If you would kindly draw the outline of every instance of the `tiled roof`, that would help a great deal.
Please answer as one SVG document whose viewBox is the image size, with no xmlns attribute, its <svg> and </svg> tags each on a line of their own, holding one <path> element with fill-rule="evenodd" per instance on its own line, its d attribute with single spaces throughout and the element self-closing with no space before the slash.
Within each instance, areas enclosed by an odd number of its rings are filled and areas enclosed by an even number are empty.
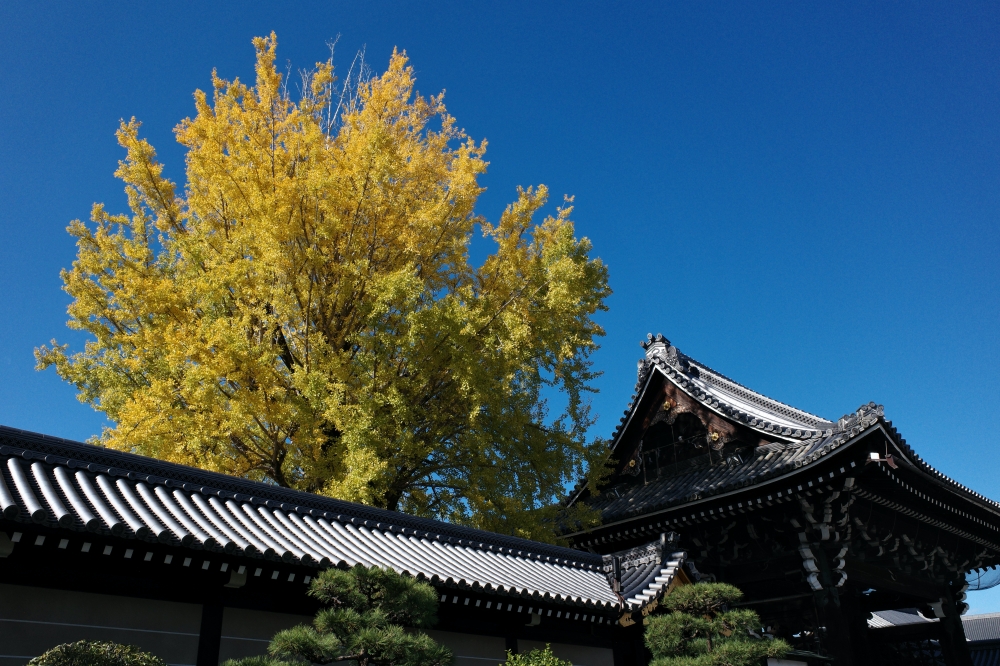
<svg viewBox="0 0 1000 666">
<path fill-rule="evenodd" d="M 360 564 L 385 566 L 442 584 L 612 611 L 620 605 L 602 571 L 602 559 L 598 555 L 505 536 L 309 494 L 0 426 L 0 513 L 5 521 L 40 524 L 58 530 L 99 533 L 119 539 L 166 543 L 182 548 L 217 551 L 314 568 Z"/>
<path fill-rule="evenodd" d="M 659 540 L 637 547 L 603 556 L 605 574 L 620 600 L 626 617 L 660 601 L 675 582 L 683 582 L 677 579 L 687 559 L 687 553 L 675 549 L 679 535 L 673 532 L 661 534 Z"/>
<path fill-rule="evenodd" d="M 976 645 L 974 644 L 969 646 L 970 655 L 973 666 L 1000 666 L 1000 645 L 993 643 Z"/>
<path fill-rule="evenodd" d="M 799 440 L 805 440 L 833 434 L 837 424 L 767 397 L 743 386 L 687 356 L 661 336 L 651 337 L 644 345 L 647 360 L 667 376 L 680 388 L 707 407 L 728 418 L 765 434 Z"/>
<path fill-rule="evenodd" d="M 640 608 L 652 601 L 660 599 L 686 560 L 687 554 L 683 551 L 678 551 L 670 554 L 670 558 L 663 562 L 654 562 L 631 570 L 627 579 L 623 578 L 623 595 L 627 608 Z"/>
<path fill-rule="evenodd" d="M 990 614 L 966 615 L 961 618 L 966 640 L 971 643 L 990 642 L 1000 642 L 1000 613 L 988 613 Z M 937 618 L 928 618 L 918 613 L 917 609 L 885 610 L 874 612 L 868 622 L 868 626 L 875 629 L 887 627 L 934 622 L 938 622 Z M 974 658 L 974 662 L 980 664 L 985 657 L 981 655 L 979 662 Z M 1000 655 L 1000 650 L 995 650 L 989 654 Z"/>
<path fill-rule="evenodd" d="M 1000 666 L 1000 613 L 992 613 L 977 615 L 966 615 L 961 618 L 973 666 Z M 917 613 L 916 609 L 876 611 L 868 621 L 868 627 L 874 629 L 938 621 L 937 619 L 928 619 Z"/>
<path fill-rule="evenodd" d="M 920 615 L 916 609 L 910 608 L 911 609 L 888 610 L 877 611 L 872 613 L 872 617 L 868 621 L 869 628 L 880 628 L 913 624 L 918 624 L 930 622 L 937 622 L 937 619 L 930 619 Z"/>
<path fill-rule="evenodd" d="M 895 626 L 891 622 L 883 618 L 876 613 L 873 613 L 871 618 L 868 619 L 867 623 L 869 628 L 882 628 L 891 626 Z"/>
<path fill-rule="evenodd" d="M 988 613 L 990 614 L 968 615 L 962 617 L 963 627 L 968 641 L 996 641 L 1000 640 L 1000 613 Z"/>
<path fill-rule="evenodd" d="M 600 510 L 605 521 L 625 519 L 704 498 L 785 475 L 820 458 L 848 442 L 851 438 L 841 435 L 796 442 L 777 442 L 757 447 L 752 456 L 739 463 L 730 462 L 697 469 L 679 475 L 654 480 L 644 484 L 614 488 L 588 500 L 590 505 Z M 872 408 L 863 406 L 859 413 Z"/>
<path fill-rule="evenodd" d="M 789 406 L 755 392 L 683 354 L 662 335 L 650 336 L 642 344 L 647 356 L 639 364 L 638 382 L 627 409 L 611 441 L 611 452 L 615 451 L 644 394 L 658 373 L 704 406 L 725 418 L 757 431 L 772 443 L 757 447 L 753 456 L 741 462 L 730 461 L 651 481 L 645 484 L 612 488 L 587 502 L 601 511 L 605 522 L 620 520 L 700 499 L 782 476 L 820 459 L 855 439 L 878 424 L 896 444 L 902 457 L 914 467 L 954 493 L 1000 515 L 1000 505 L 944 475 L 920 458 L 885 417 L 882 406 L 871 402 L 834 422 Z M 579 498 L 585 486 L 583 479 L 569 496 L 569 504 Z"/>
</svg>

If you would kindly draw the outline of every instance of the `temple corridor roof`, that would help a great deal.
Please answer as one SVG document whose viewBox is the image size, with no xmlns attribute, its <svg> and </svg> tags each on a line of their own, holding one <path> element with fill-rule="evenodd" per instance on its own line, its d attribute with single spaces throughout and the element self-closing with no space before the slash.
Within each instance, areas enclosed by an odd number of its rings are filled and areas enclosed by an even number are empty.
<svg viewBox="0 0 1000 666">
<path fill-rule="evenodd" d="M 314 570 L 327 566 L 378 565 L 396 569 L 440 585 L 593 609 L 608 615 L 620 606 L 605 575 L 600 555 L 500 535 L 319 496 L 0 426 L 0 512 L 5 523 L 41 525 L 70 535 L 102 534 L 128 545 L 143 542 L 166 544 L 187 550 L 205 550 L 280 562 Z"/>
</svg>

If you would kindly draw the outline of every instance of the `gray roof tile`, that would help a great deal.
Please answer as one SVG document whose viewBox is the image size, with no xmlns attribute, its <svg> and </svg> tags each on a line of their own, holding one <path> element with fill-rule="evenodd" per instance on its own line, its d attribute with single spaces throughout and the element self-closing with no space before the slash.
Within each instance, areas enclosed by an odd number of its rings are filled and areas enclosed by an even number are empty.
<svg viewBox="0 0 1000 666">
<path fill-rule="evenodd" d="M 258 558 L 279 560 L 309 567 L 362 564 L 385 566 L 438 582 L 592 607 L 610 612 L 620 605 L 603 573 L 601 556 L 283 489 L 132 455 L 0 427 L 0 459 L 9 474 L 0 474 L 0 511 L 6 520 L 30 521 L 59 529 L 103 533 L 114 537 L 157 541 L 181 547 L 217 550 Z"/>
<path fill-rule="evenodd" d="M 987 614 L 962 616 L 963 627 L 968 641 L 996 641 L 1000 640 L 1000 613 L 991 613 Z"/>
</svg>

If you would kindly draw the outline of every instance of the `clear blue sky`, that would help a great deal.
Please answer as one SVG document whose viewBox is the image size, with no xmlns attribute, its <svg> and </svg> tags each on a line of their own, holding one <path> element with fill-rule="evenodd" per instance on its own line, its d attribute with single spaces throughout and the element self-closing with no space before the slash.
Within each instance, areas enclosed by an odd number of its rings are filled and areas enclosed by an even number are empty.
<svg viewBox="0 0 1000 666">
<path fill-rule="evenodd" d="M 610 434 L 631 393 L 641 337 L 661 331 L 690 355 L 763 393 L 832 419 L 874 399 L 924 458 L 952 477 L 994 498 L 1000 498 L 1000 357 L 996 345 L 1000 310 L 1000 39 L 1000 7 L 987 3 L 683 3 L 369 3 L 4 3 L 0 8 L 0 238 L 0 423 L 81 440 L 99 431 L 103 418 L 76 401 L 73 388 L 33 369 L 32 348 L 53 338 L 80 343 L 64 326 L 67 301 L 57 273 L 75 257 L 65 226 L 99 200 L 118 212 L 125 199 L 112 174 L 121 155 L 113 136 L 119 118 L 138 117 L 174 178 L 181 180 L 182 155 L 171 134 L 176 122 L 193 113 L 192 91 L 207 88 L 213 66 L 226 78 L 252 76 L 251 37 L 277 31 L 280 58 L 302 68 L 326 57 L 325 42 L 340 33 L 339 65 L 366 43 L 369 62 L 382 69 L 394 45 L 409 51 L 425 94 L 447 89 L 447 106 L 473 137 L 488 138 L 490 167 L 480 211 L 495 218 L 518 184 L 546 183 L 556 197 L 575 193 L 577 226 L 609 266 L 614 293 L 603 321 L 608 334 L 595 363 L 604 374 L 593 406 L 602 416 L 594 434 Z M 1000 610 L 1000 594 L 971 594 L 972 611 Z"/>
</svg>

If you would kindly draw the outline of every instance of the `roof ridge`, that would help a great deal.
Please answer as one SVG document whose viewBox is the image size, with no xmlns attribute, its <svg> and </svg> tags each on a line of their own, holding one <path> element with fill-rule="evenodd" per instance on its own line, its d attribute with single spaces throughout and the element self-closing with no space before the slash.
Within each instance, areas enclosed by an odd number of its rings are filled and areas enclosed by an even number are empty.
<svg viewBox="0 0 1000 666">
<path fill-rule="evenodd" d="M 647 340 L 639 342 L 646 353 L 646 358 L 655 363 L 657 359 L 679 369 L 691 381 L 707 383 L 734 394 L 734 397 L 755 403 L 758 407 L 775 412 L 781 416 L 802 421 L 811 429 L 822 431 L 833 425 L 833 421 L 772 398 L 746 386 L 683 353 L 659 332 L 657 335 L 647 334 Z M 702 377 L 702 370 L 707 373 L 709 377 Z M 691 372 L 691 366 L 695 367 L 695 372 Z"/>
<path fill-rule="evenodd" d="M 766 401 L 803 415 L 819 422 L 832 424 L 834 421 L 770 397 L 746 386 L 715 370 L 681 352 L 680 355 L 691 363 L 725 381 Z"/>
</svg>

